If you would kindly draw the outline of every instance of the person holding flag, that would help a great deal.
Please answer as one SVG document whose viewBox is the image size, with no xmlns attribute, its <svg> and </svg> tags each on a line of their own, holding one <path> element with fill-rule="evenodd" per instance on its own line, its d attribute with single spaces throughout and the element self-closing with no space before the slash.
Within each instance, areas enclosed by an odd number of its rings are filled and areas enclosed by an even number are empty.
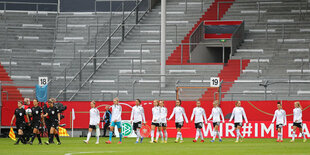
<svg viewBox="0 0 310 155">
<path fill-rule="evenodd" d="M 16 141 L 16 137 L 13 129 L 12 127 L 10 128 L 9 137 L 14 141 Z"/>
<path fill-rule="evenodd" d="M 11 126 L 13 126 L 13 122 L 16 117 L 16 127 L 18 131 L 18 136 L 17 134 L 18 139 L 16 143 L 13 145 L 18 145 L 20 141 L 24 144 L 26 144 L 26 143 L 23 131 L 24 130 L 26 125 L 25 120 L 25 116 L 26 116 L 28 124 L 30 124 L 28 115 L 26 115 L 26 112 L 24 108 L 23 110 L 23 105 L 22 101 L 18 101 L 18 108 L 16 109 L 11 121 Z"/>
<path fill-rule="evenodd" d="M 91 106 L 90 113 L 90 117 L 89 128 L 87 136 L 87 138 L 88 139 L 84 140 L 84 143 L 88 144 L 89 142 L 90 136 L 91 138 L 91 134 L 94 128 L 95 130 L 96 128 L 96 137 L 97 139 L 96 144 L 99 144 L 100 128 L 99 130 L 100 116 L 99 110 L 95 107 L 95 101 L 91 101 L 90 106 Z"/>
</svg>

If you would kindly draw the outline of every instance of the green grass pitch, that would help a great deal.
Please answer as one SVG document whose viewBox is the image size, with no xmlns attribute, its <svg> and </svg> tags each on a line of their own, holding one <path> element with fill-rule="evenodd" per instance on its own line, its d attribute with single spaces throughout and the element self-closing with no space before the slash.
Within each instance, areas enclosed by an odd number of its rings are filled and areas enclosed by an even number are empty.
<svg viewBox="0 0 310 155">
<path fill-rule="evenodd" d="M 244 142 L 235 143 L 233 139 L 223 139 L 222 143 L 218 142 L 218 138 L 215 143 L 210 143 L 210 139 L 205 139 L 206 143 L 193 143 L 191 138 L 184 139 L 184 143 L 174 143 L 174 139 L 170 138 L 167 144 L 158 143 L 153 145 L 149 143 L 149 138 L 144 139 L 143 144 L 135 144 L 135 138 L 126 138 L 123 140 L 123 144 L 117 144 L 119 138 L 113 138 L 112 144 L 105 144 L 106 138 L 100 138 L 100 144 L 96 145 L 95 142 L 96 138 L 92 137 L 90 140 L 90 144 L 84 144 L 83 141 L 86 138 L 61 138 L 62 145 L 39 145 L 36 138 L 33 145 L 27 145 L 21 144 L 17 145 L 13 145 L 14 141 L 8 138 L 0 138 L 0 154 L 3 155 L 19 154 L 17 155 L 27 154 L 31 155 L 36 154 L 47 155 L 51 154 L 56 155 L 60 155 L 67 154 L 65 155 L 94 154 L 122 154 L 127 155 L 136 154 L 134 155 L 142 154 L 146 155 L 151 154 L 155 154 L 159 155 L 166 154 L 176 154 L 180 155 L 189 154 L 193 155 L 206 154 L 252 154 L 282 154 L 280 155 L 289 154 L 289 155 L 296 154 L 310 154 L 310 142 L 303 143 L 301 139 L 296 139 L 294 143 L 289 143 L 290 139 L 285 139 L 283 143 L 279 143 L 275 142 L 275 139 L 245 139 Z M 43 142 L 47 140 L 46 138 L 42 138 Z"/>
</svg>

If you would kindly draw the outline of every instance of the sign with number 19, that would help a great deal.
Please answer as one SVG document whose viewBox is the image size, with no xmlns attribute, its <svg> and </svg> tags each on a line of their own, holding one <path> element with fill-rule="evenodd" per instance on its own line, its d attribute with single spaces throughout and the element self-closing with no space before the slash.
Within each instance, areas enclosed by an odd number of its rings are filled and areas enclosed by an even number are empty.
<svg viewBox="0 0 310 155">
<path fill-rule="evenodd" d="M 220 78 L 218 77 L 211 77 L 210 80 L 210 87 L 219 87 L 220 83 Z"/>
</svg>

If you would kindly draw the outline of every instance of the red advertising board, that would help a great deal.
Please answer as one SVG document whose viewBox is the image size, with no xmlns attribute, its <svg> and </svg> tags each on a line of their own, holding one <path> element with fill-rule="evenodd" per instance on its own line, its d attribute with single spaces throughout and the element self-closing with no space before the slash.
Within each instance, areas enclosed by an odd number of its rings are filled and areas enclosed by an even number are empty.
<svg viewBox="0 0 310 155">
<path fill-rule="evenodd" d="M 242 101 L 242 107 L 244 107 L 249 123 L 244 125 L 242 132 L 246 137 L 259 138 L 269 138 L 277 135 L 274 125 L 270 125 L 276 106 L 277 101 Z M 67 110 L 64 112 L 65 118 L 61 120 L 61 124 L 65 123 L 67 128 L 71 128 L 71 115 L 72 109 L 74 109 L 76 119 L 74 122 L 74 128 L 88 128 L 90 103 L 86 101 L 74 101 L 70 102 L 61 102 L 67 106 Z M 224 137 L 234 137 L 235 134 L 233 124 L 228 122 L 230 114 L 236 103 L 232 101 L 225 101 L 220 104 L 223 111 L 226 123 L 222 124 L 220 130 Z M 2 126 L 10 126 L 10 122 L 15 108 L 17 107 L 17 103 L 13 102 L 4 102 L 2 109 Z M 284 127 L 284 139 L 291 136 L 292 114 L 294 106 L 294 101 L 282 101 L 283 107 L 287 114 L 288 125 Z M 300 101 L 303 108 L 304 132 L 305 130 L 307 136 L 310 136 L 308 130 L 310 119 L 310 101 Z M 136 103 L 133 101 L 120 101 L 123 108 L 122 120 L 130 120 L 131 108 Z M 147 123 L 150 127 L 152 117 L 151 110 L 153 106 L 152 101 L 142 101 L 142 106 L 144 107 Z M 183 132 L 183 137 L 194 137 L 195 135 L 194 123 L 189 123 L 184 125 L 182 132 Z M 189 119 L 195 106 L 195 101 L 185 101 L 181 103 L 185 110 L 188 119 Z M 174 118 L 170 121 L 168 121 L 168 131 L 169 137 L 175 137 L 176 133 L 174 122 Z M 111 101 L 102 102 L 98 101 L 96 105 L 103 117 L 105 110 L 105 106 L 112 105 Z M 170 116 L 175 105 L 175 101 L 165 101 L 165 105 L 168 110 L 168 116 Z M 202 107 L 206 110 L 207 118 L 210 114 L 212 109 L 212 102 L 203 102 Z M 205 136 L 210 138 L 212 131 L 212 123 L 208 122 L 211 124 L 205 125 Z"/>
</svg>

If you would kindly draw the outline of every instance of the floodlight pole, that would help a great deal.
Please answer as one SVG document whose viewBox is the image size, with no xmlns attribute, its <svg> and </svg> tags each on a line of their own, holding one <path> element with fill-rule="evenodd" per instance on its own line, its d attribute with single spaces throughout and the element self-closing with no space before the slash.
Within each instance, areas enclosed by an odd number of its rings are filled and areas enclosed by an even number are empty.
<svg viewBox="0 0 310 155">
<path fill-rule="evenodd" d="M 165 87 L 166 77 L 165 78 L 166 70 L 166 55 L 165 57 L 166 51 L 166 0 L 161 0 L 161 65 L 160 74 L 162 75 L 161 78 L 161 87 Z"/>
</svg>

